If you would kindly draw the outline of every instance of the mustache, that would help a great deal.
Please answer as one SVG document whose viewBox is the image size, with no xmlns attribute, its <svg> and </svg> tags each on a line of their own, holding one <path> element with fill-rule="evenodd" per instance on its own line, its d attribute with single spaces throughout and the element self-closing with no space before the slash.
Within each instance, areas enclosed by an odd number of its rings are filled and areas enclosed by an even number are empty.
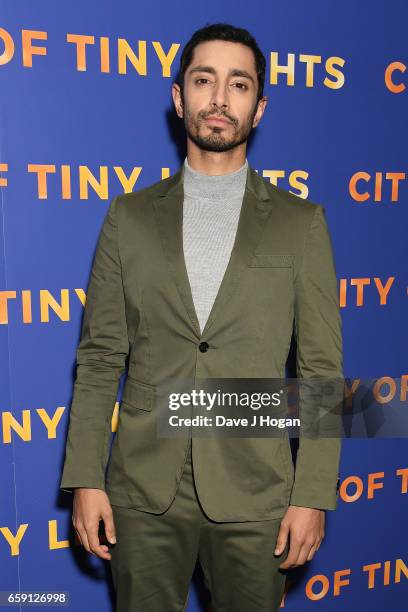
<svg viewBox="0 0 408 612">
<path fill-rule="evenodd" d="M 211 112 L 213 113 L 203 113 L 199 115 L 204 119 L 211 117 L 220 118 L 224 118 L 234 124 L 236 123 L 236 120 L 224 113 L 220 114 L 221 113 L 217 113 Z"/>
</svg>

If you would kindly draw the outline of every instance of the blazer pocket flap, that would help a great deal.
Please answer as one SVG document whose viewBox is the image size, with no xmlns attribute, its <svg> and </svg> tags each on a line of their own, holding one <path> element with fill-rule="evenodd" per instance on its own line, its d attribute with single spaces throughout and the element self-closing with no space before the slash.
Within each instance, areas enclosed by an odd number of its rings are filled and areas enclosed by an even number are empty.
<svg viewBox="0 0 408 612">
<path fill-rule="evenodd" d="M 253 254 L 251 258 L 249 266 L 252 267 L 293 267 L 293 262 L 294 256 L 287 254 Z"/>
<path fill-rule="evenodd" d="M 136 408 L 148 411 L 151 411 L 154 405 L 155 399 L 155 389 L 145 383 L 142 383 L 133 379 L 128 376 L 126 380 L 122 396 L 122 401 Z"/>
</svg>

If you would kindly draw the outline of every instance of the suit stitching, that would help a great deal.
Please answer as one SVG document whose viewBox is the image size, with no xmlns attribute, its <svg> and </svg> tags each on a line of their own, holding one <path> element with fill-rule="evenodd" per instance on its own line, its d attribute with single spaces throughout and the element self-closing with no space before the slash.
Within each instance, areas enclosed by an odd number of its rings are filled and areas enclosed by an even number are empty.
<svg viewBox="0 0 408 612">
<path fill-rule="evenodd" d="M 124 295 L 123 274 L 123 266 L 121 257 L 120 252 L 120 248 L 119 231 L 118 224 L 116 216 L 116 207 L 119 196 L 116 196 L 113 200 L 112 208 L 115 228 L 116 238 L 116 248 L 119 265 L 120 269 L 121 283 L 123 295 L 124 308 L 125 320 L 125 324 L 122 329 L 123 336 L 127 338 L 128 344 L 129 349 L 130 347 L 130 339 L 128 333 L 128 328 L 126 318 L 126 304 Z"/>
<path fill-rule="evenodd" d="M 297 279 L 300 275 L 303 267 L 306 253 L 307 243 L 307 242 L 311 233 L 311 229 L 313 225 L 318 209 L 324 208 L 320 205 L 316 205 L 310 224 L 307 231 L 305 233 L 303 243 L 302 260 L 299 267 L 298 271 L 296 275 L 294 275 L 294 282 L 295 284 Z"/>
<path fill-rule="evenodd" d="M 291 461 L 287 455 L 284 448 L 282 443 L 281 445 L 281 455 L 282 457 L 286 475 L 286 496 L 288 501 L 290 498 L 290 493 L 293 485 L 291 476 L 291 472 L 289 464 L 289 460 Z M 281 442 L 288 446 L 288 450 L 290 453 L 290 443 L 287 441 L 286 432 Z"/>
<path fill-rule="evenodd" d="M 143 290 L 141 293 L 141 307 L 144 321 L 145 321 L 147 335 L 146 333 L 147 340 L 146 343 L 146 366 L 148 374 L 148 379 L 152 382 L 151 359 L 151 337 L 150 330 L 146 313 L 144 306 Z"/>
<path fill-rule="evenodd" d="M 113 410 L 112 409 L 112 413 L 107 418 L 107 424 L 105 428 L 105 432 L 103 442 L 102 452 L 103 462 L 104 467 L 105 465 L 104 478 L 104 487 L 106 487 L 106 472 L 107 466 L 109 459 L 109 446 L 111 438 L 112 430 L 111 426 Z"/>
</svg>

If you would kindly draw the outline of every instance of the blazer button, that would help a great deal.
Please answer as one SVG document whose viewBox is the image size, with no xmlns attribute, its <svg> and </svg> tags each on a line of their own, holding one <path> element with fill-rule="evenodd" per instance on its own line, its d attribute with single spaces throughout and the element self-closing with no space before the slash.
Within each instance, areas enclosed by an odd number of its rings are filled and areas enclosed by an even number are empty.
<svg viewBox="0 0 408 612">
<path fill-rule="evenodd" d="M 208 343 L 204 341 L 199 344 L 199 350 L 202 352 L 206 352 L 208 350 L 209 346 L 209 344 Z"/>
</svg>

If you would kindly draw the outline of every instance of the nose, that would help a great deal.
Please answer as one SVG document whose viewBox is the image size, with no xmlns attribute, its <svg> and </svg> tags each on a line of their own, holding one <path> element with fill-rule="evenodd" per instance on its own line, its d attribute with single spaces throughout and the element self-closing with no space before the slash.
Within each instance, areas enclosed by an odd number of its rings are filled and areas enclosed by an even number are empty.
<svg viewBox="0 0 408 612">
<path fill-rule="evenodd" d="M 217 83 L 213 90 L 213 95 L 211 101 L 211 105 L 214 109 L 214 107 L 223 108 L 225 111 L 229 107 L 228 90 L 227 86 L 221 83 Z"/>
</svg>

